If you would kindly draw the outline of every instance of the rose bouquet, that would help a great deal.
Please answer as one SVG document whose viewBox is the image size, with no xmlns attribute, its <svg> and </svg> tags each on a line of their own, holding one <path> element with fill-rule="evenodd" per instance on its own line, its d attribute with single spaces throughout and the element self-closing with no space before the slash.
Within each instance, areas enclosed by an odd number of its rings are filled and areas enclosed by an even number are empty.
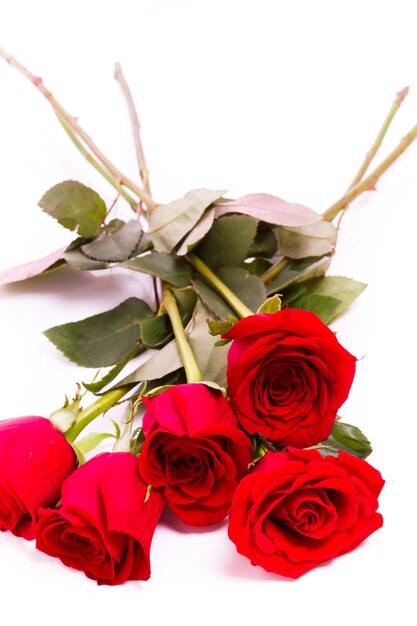
<svg viewBox="0 0 417 626">
<path fill-rule="evenodd" d="M 0 529 L 36 542 L 36 548 L 81 571 L 100 584 L 119 584 L 127 580 L 149 579 L 151 539 L 165 505 L 185 525 L 204 527 L 229 519 L 228 534 L 240 554 L 269 572 L 296 578 L 323 562 L 354 549 L 383 524 L 377 501 L 383 485 L 382 475 L 365 460 L 373 448 L 360 429 L 340 419 L 339 413 L 354 380 L 356 359 L 328 326 L 362 293 L 366 285 L 350 278 L 326 275 L 336 248 L 339 223 L 351 201 L 369 189 L 417 136 L 416 126 L 371 173 L 367 173 L 394 116 L 408 92 L 399 92 L 377 137 L 347 192 L 321 215 L 304 206 L 258 192 L 231 200 L 223 190 L 196 189 L 167 204 L 158 204 L 153 195 L 140 136 L 140 126 L 129 88 L 119 65 L 114 73 L 127 99 L 134 136 L 141 184 L 130 180 L 106 157 L 75 119 L 60 104 L 42 82 L 1 48 L 0 55 L 28 78 L 47 99 L 73 144 L 116 190 L 116 198 L 109 207 L 96 192 L 78 181 L 64 181 L 47 190 L 39 202 L 40 208 L 76 235 L 72 243 L 34 262 L 2 271 L 0 278 L 3 284 L 66 268 L 76 272 L 118 271 L 151 275 L 153 282 L 153 306 L 133 295 L 110 311 L 50 328 L 44 334 L 68 359 L 81 366 L 101 369 L 90 381 L 78 384 L 74 398 L 47 418 L 31 416 L 0 421 Z M 106 432 L 91 431 L 92 421 L 121 402 L 126 409 L 122 425 L 112 420 Z M 130 221 L 111 217 L 115 205 L 124 202 L 135 213 Z M 96 455 L 94 449 L 111 441 L 113 448 Z M 83 408 L 86 393 L 96 397 Z"/>
</svg>

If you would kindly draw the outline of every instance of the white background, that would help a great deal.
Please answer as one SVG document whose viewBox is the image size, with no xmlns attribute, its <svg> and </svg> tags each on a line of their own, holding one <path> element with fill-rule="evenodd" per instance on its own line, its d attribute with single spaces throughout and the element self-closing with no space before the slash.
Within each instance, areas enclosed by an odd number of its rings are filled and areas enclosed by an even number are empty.
<svg viewBox="0 0 417 626">
<path fill-rule="evenodd" d="M 112 76 L 114 62 L 120 60 L 138 105 L 154 195 L 158 201 L 169 201 L 196 187 L 228 189 L 231 197 L 253 192 L 267 192 L 323 211 L 346 190 L 385 116 L 397 90 L 408 84 L 412 88 L 383 146 L 382 158 L 417 121 L 417 41 L 412 1 L 344 1 L 147 0 L 32 2 L 0 0 L 0 43 L 36 73 L 122 170 L 136 177 L 136 166 L 125 103 Z M 403 626 L 414 623 L 416 541 L 415 400 L 416 383 L 415 266 L 417 195 L 417 142 L 378 184 L 378 192 L 370 192 L 354 203 L 345 218 L 330 274 L 347 275 L 369 283 L 369 288 L 333 327 L 342 343 L 360 359 L 351 395 L 341 412 L 345 420 L 361 427 L 375 445 L 370 460 L 387 479 L 380 503 L 386 525 L 354 552 L 317 569 L 295 582 L 268 575 L 238 555 L 226 536 L 226 523 L 204 533 L 186 529 L 165 515 L 154 536 L 151 581 L 129 584 L 116 588 L 102 587 L 34 550 L 34 546 L 5 533 L 0 535 L 0 605 L 2 618 L 10 614 L 13 624 L 125 623 L 218 624 L 228 623 L 359 624 L 395 621 Z M 75 382 L 93 375 L 67 362 L 41 334 L 45 328 L 109 309 L 130 295 L 144 296 L 148 287 L 143 278 L 115 272 L 94 275 L 59 273 L 0 290 L 1 418 L 30 414 L 47 415 L 61 404 L 65 393 L 72 394 Z M 77 179 L 95 188 L 110 204 L 115 194 L 71 146 L 44 98 L 24 78 L 0 61 L 0 268 L 35 259 L 69 242 L 73 236 L 40 211 L 36 202 L 49 187 L 65 179 Z"/>
</svg>

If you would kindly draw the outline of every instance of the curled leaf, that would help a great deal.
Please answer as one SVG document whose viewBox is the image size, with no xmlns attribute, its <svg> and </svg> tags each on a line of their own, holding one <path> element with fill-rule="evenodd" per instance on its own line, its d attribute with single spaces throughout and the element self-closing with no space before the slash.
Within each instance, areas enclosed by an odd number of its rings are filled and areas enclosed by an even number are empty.
<svg viewBox="0 0 417 626">
<path fill-rule="evenodd" d="M 260 193 L 246 195 L 238 199 L 217 203 L 215 207 L 216 211 L 216 218 L 229 213 L 242 213 L 256 218 L 261 221 L 281 226 L 289 226 L 296 227 L 305 226 L 322 220 L 322 217 L 309 208 L 299 204 L 289 203 L 277 197 L 270 194 Z"/>
<path fill-rule="evenodd" d="M 38 275 L 53 267 L 62 257 L 67 247 L 65 246 L 35 261 L 30 262 L 18 265 L 5 269 L 0 272 L 0 284 L 7 284 L 15 282 L 23 281 Z"/>
<path fill-rule="evenodd" d="M 156 250 L 162 252 L 171 252 L 176 245 L 190 232 L 199 221 L 205 211 L 210 205 L 223 196 L 224 191 L 215 191 L 204 189 L 197 189 L 187 193 L 183 198 L 174 201 L 168 204 L 158 205 L 152 212 L 149 219 L 149 234 Z"/>
<path fill-rule="evenodd" d="M 333 224 L 324 220 L 309 225 L 297 228 L 283 227 L 277 227 L 276 232 L 280 253 L 292 259 L 298 259 L 315 256 L 322 256 L 328 254 L 333 253 L 336 242 L 337 235 L 337 231 Z"/>
</svg>

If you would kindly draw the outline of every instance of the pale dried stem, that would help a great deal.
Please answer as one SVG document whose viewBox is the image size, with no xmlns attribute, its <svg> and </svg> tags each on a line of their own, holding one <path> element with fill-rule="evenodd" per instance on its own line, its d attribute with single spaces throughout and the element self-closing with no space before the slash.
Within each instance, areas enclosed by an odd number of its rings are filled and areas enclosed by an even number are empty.
<svg viewBox="0 0 417 626">
<path fill-rule="evenodd" d="M 120 85 L 127 104 L 132 126 L 132 130 L 138 167 L 144 190 L 151 196 L 149 173 L 146 162 L 141 136 L 141 127 L 139 119 L 133 99 L 131 91 L 122 71 L 120 63 L 116 63 L 115 66 L 114 76 Z"/>
<path fill-rule="evenodd" d="M 374 142 L 366 155 L 365 159 L 348 189 L 350 189 L 356 185 L 361 181 L 369 167 L 370 164 L 378 151 L 389 128 L 394 118 L 402 103 L 408 94 L 410 88 L 406 87 L 398 92 L 394 101 Z"/>
<path fill-rule="evenodd" d="M 417 137 L 417 124 L 401 140 L 398 145 L 369 176 L 348 190 L 346 194 L 329 208 L 323 215 L 324 219 L 331 221 L 337 216 L 339 212 L 344 210 L 348 204 L 349 204 L 360 195 L 374 186 L 379 179 L 385 172 L 403 153 Z"/>
<path fill-rule="evenodd" d="M 81 142 L 68 125 L 66 121 L 57 114 L 58 119 L 74 145 L 84 157 L 118 192 L 129 204 L 133 211 L 137 212 L 138 202 L 123 189 L 118 181 L 114 180 L 104 167 L 99 162 L 95 160 L 93 156 Z"/>
<path fill-rule="evenodd" d="M 150 210 L 154 208 L 155 204 L 151 196 L 118 170 L 96 145 L 91 138 L 78 123 L 76 119 L 68 113 L 45 86 L 41 78 L 35 76 L 25 67 L 6 51 L 0 47 L 0 57 L 4 58 L 6 62 L 23 74 L 41 93 L 47 99 L 58 116 L 64 120 L 75 134 L 81 138 L 91 151 L 104 166 L 115 180 L 122 186 L 129 188 L 132 192 L 136 194 L 141 201 L 143 201 Z"/>
<path fill-rule="evenodd" d="M 374 186 L 377 181 L 396 159 L 401 155 L 417 136 L 416 130 L 417 126 L 410 131 L 401 141 L 395 150 L 376 168 L 372 174 L 365 179 L 362 179 L 378 151 L 389 128 L 396 114 L 402 103 L 408 94 L 410 88 L 406 87 L 398 92 L 394 101 L 375 139 L 362 164 L 348 189 L 342 198 L 335 203 L 323 214 L 323 218 L 328 221 L 332 221 L 340 212 L 340 218 L 337 227 L 339 230 L 340 222 L 346 210 L 351 202 L 357 197 Z M 289 263 L 289 259 L 284 257 L 269 269 L 260 277 L 263 282 L 269 282 L 279 274 Z"/>
</svg>

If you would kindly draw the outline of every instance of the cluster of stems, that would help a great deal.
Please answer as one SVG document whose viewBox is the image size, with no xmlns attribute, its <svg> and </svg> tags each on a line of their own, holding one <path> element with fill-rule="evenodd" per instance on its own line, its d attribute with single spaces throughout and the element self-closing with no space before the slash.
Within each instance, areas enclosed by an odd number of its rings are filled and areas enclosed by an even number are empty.
<svg viewBox="0 0 417 626">
<path fill-rule="evenodd" d="M 139 176 L 143 186 L 140 186 L 123 174 L 103 153 L 74 117 L 70 115 L 45 86 L 41 78 L 34 75 L 11 55 L 0 46 L 0 56 L 29 80 L 49 102 L 68 136 L 82 155 L 117 191 L 138 215 L 143 211 L 150 212 L 157 206 L 152 196 L 147 165 L 141 139 L 141 127 L 128 84 L 123 74 L 120 64 L 115 64 L 115 78 L 119 83 L 127 103 L 132 129 Z M 372 145 L 358 171 L 345 193 L 323 213 L 323 219 L 331 222 L 338 216 L 342 216 L 351 202 L 364 192 L 373 188 L 380 178 L 417 137 L 417 125 L 412 128 L 401 140 L 397 146 L 371 173 L 365 176 L 397 112 L 408 93 L 408 88 L 403 88 L 397 95 Z M 168 284 L 162 286 L 162 307 L 169 316 L 188 382 L 193 383 L 201 381 L 202 377 L 196 359 L 186 336 L 177 304 Z M 73 424 L 66 432 L 66 438 L 73 443 L 87 425 L 122 399 L 135 385 L 129 384 L 107 391 L 89 406 L 78 413 Z M 254 314 L 216 275 L 206 264 L 193 253 L 189 253 L 186 257 L 188 261 L 195 269 L 225 301 L 240 318 Z M 266 284 L 275 278 L 290 262 L 290 258 L 282 257 L 259 278 Z M 128 420 L 122 437 L 129 438 L 131 425 Z M 158 290 L 154 284 L 156 295 Z"/>
</svg>

